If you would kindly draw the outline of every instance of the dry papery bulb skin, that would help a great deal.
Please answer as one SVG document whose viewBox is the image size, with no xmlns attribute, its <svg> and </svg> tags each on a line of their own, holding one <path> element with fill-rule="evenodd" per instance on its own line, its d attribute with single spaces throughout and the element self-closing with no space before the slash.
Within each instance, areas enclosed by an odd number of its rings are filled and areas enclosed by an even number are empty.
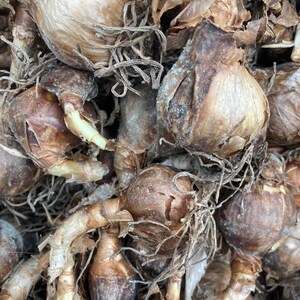
<svg viewBox="0 0 300 300">
<path fill-rule="evenodd" d="M 269 109 L 267 99 L 262 89 L 243 64 L 244 51 L 236 46 L 232 33 L 227 33 L 207 22 L 202 22 L 196 29 L 192 40 L 188 42 L 180 57 L 165 77 L 158 93 L 157 102 L 157 108 L 160 119 L 168 130 L 172 132 L 177 143 L 188 150 L 193 151 L 202 151 L 222 157 L 229 157 L 239 151 L 252 142 L 267 122 L 269 117 Z"/>
<path fill-rule="evenodd" d="M 116 37 L 100 36 L 98 38 L 95 28 L 98 23 L 108 27 L 123 27 L 123 10 L 124 6 L 130 0 L 113 0 L 109 1 L 101 0 L 91 0 L 85 1 L 83 6 L 82 1 L 78 0 L 63 2 L 59 0 L 42 1 L 36 0 L 20 0 L 25 3 L 29 12 L 35 21 L 42 37 L 49 48 L 59 60 L 70 66 L 81 69 L 91 70 L 93 68 L 81 57 L 85 57 L 94 64 L 99 63 L 102 67 L 107 67 L 110 57 L 110 52 L 106 46 L 110 43 L 114 43 Z"/>
<path fill-rule="evenodd" d="M 139 95 L 130 91 L 120 102 L 120 124 L 117 139 L 117 145 L 114 158 L 114 165 L 120 187 L 124 188 L 128 187 L 129 183 L 136 178 L 138 166 L 137 164 L 141 164 L 146 155 L 145 153 L 152 145 L 156 136 L 156 92 L 152 90 L 150 86 L 145 84 L 141 84 L 134 88 L 142 95 Z"/>
<path fill-rule="evenodd" d="M 300 73 L 299 64 L 291 63 L 284 64 L 280 64 L 276 66 L 276 72 L 274 75 L 274 68 L 258 69 L 253 70 L 254 76 L 264 89 L 267 90 L 270 85 L 271 76 L 275 76 L 268 94 L 268 98 L 270 109 L 270 117 L 267 134 L 267 141 L 276 145 L 288 146 L 296 144 L 300 142 L 300 137 L 299 133 L 300 129 L 300 120 L 299 116 L 300 110 L 300 82 L 299 84 Z"/>
<path fill-rule="evenodd" d="M 231 269 L 230 265 L 231 255 L 231 251 L 227 251 L 227 253 L 218 253 L 214 258 L 208 265 L 204 275 L 201 280 L 198 284 L 193 295 L 193 300 L 203 300 L 205 299 L 216 300 L 220 299 L 220 293 L 226 289 L 229 284 L 231 276 Z"/>
<path fill-rule="evenodd" d="M 90 72 L 79 70 L 65 66 L 59 66 L 48 70 L 43 74 L 40 83 L 42 87 L 51 93 L 56 95 L 62 106 L 65 114 L 65 122 L 69 130 L 75 135 L 85 141 L 92 142 L 102 149 L 106 148 L 108 142 L 97 130 L 96 125 L 95 127 L 96 120 L 89 116 L 84 107 L 85 102 L 90 100 L 96 97 L 98 92 L 98 88 L 94 78 Z"/>
<path fill-rule="evenodd" d="M 298 191 L 296 194 L 294 199 L 297 207 L 300 208 L 300 158 L 298 157 L 296 157 L 291 160 L 291 161 L 287 163 L 286 170 L 286 175 L 290 182 L 290 183 L 294 185 Z"/>
<path fill-rule="evenodd" d="M 171 256 L 158 254 L 150 258 L 141 254 L 140 254 L 135 251 L 127 251 L 127 256 L 137 270 L 142 274 L 145 279 L 153 280 L 168 266 L 171 261 Z M 134 239 L 130 238 L 127 242 L 126 246 L 134 249 L 141 253 L 147 253 L 148 251 L 143 242 L 138 239 Z"/>
<path fill-rule="evenodd" d="M 283 240 L 279 242 L 277 246 L 274 250 L 269 252 L 264 256 L 263 261 L 263 269 L 268 273 L 268 277 L 272 277 L 278 279 L 287 277 L 293 274 L 300 269 L 300 253 L 299 249 L 300 245 L 300 224 L 298 223 L 289 233 Z"/>
<path fill-rule="evenodd" d="M 14 226 L 6 221 L 0 218 L 0 285 L 4 279 L 13 269 L 18 263 L 23 250 L 23 240 L 21 235 L 18 230 L 16 230 Z"/>
<path fill-rule="evenodd" d="M 0 167 L 1 171 L 0 176 L 0 194 L 6 196 L 14 196 L 25 193 L 31 189 L 36 183 L 40 178 L 42 174 L 41 170 L 35 166 L 33 162 L 29 159 L 21 148 L 21 147 L 11 143 L 10 144 L 6 143 L 0 137 Z"/>
<path fill-rule="evenodd" d="M 122 208 L 129 211 L 135 221 L 143 220 L 144 222 L 134 225 L 132 232 L 140 241 L 147 250 L 148 247 L 148 253 L 153 253 L 160 242 L 171 235 L 175 231 L 180 229 L 183 225 L 187 216 L 193 205 L 194 197 L 193 188 L 190 180 L 186 177 L 181 177 L 176 180 L 176 188 L 172 180 L 178 172 L 175 170 L 166 166 L 155 164 L 142 170 L 134 182 L 132 182 L 122 197 Z M 176 236 L 164 242 L 157 254 L 171 254 L 177 244 Z M 160 224 L 167 226 L 169 230 L 159 225 Z M 158 223 L 155 224 L 147 222 L 147 220 Z"/>
<path fill-rule="evenodd" d="M 102 230 L 100 240 L 98 244 L 97 251 L 93 258 L 93 262 L 89 272 L 89 287 L 91 300 L 105 300 L 109 299 L 124 300 L 132 300 L 136 299 L 138 284 L 134 281 L 138 279 L 135 273 L 124 258 L 122 253 L 120 251 L 120 242 L 118 236 L 118 229 L 110 229 L 108 230 Z"/>
<path fill-rule="evenodd" d="M 64 122 L 64 115 L 57 99 L 54 95 L 48 92 L 39 85 L 30 88 L 13 98 L 8 110 L 9 118 L 9 126 L 16 139 L 22 146 L 25 151 L 30 158 L 47 173 L 58 176 L 62 176 L 71 181 L 83 182 L 100 180 L 108 172 L 107 168 L 98 161 L 84 160 L 76 160 L 66 157 L 66 153 L 71 150 L 80 145 L 82 141 L 68 130 Z"/>
<path fill-rule="evenodd" d="M 159 22 L 159 20 L 166 11 L 175 7 L 181 4 L 181 11 L 171 22 L 171 26 L 179 29 L 193 27 L 197 26 L 205 17 L 218 27 L 224 30 L 235 30 L 241 28 L 244 22 L 251 18 L 251 14 L 245 8 L 242 0 L 212 0 L 203 2 L 195 0 L 184 1 L 179 0 L 175 1 L 164 1 L 163 5 L 157 1 L 152 1 L 153 15 L 154 22 Z M 157 8 L 161 8 L 158 15 Z"/>
<path fill-rule="evenodd" d="M 273 245 L 281 239 L 296 225 L 297 213 L 294 201 L 294 195 L 288 186 L 284 181 L 284 167 L 282 162 L 276 154 L 272 154 L 262 167 L 261 178 L 257 183 L 254 183 L 249 192 L 243 190 L 239 191 L 219 209 L 219 222 L 220 228 L 228 244 L 232 247 L 234 251 L 232 263 L 232 276 L 229 286 L 224 293 L 224 299 L 234 299 L 231 297 L 237 297 L 237 299 L 245 299 L 255 287 L 255 280 L 258 274 L 261 270 L 261 259 L 265 253 L 269 251 Z"/>
</svg>

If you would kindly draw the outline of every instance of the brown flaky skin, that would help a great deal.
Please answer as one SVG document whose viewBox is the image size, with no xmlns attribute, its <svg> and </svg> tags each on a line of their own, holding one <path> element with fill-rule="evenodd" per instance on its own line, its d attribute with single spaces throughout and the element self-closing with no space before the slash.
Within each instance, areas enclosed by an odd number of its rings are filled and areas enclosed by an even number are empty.
<svg viewBox="0 0 300 300">
<path fill-rule="evenodd" d="M 50 69 L 43 73 L 40 83 L 43 88 L 55 95 L 60 99 L 64 93 L 71 93 L 77 96 L 82 100 L 81 107 L 75 107 L 78 109 L 82 108 L 85 101 L 93 98 L 97 95 L 98 89 L 94 78 L 90 72 L 74 69 L 67 66 L 61 66 L 54 68 Z"/>
<path fill-rule="evenodd" d="M 13 196 L 24 193 L 31 189 L 35 183 L 39 180 L 42 172 L 38 169 L 30 159 L 25 156 L 24 151 L 21 151 L 20 146 L 17 149 L 16 145 L 8 145 L 0 138 L 0 167 L 1 171 L 0 176 L 0 194 L 7 196 Z"/>
<path fill-rule="evenodd" d="M 292 230 L 275 251 L 267 253 L 264 257 L 263 262 L 264 269 L 271 275 L 275 277 L 280 278 L 286 277 L 291 275 L 300 269 L 300 253 L 299 249 L 300 245 L 300 224 L 298 223 L 296 227 Z"/>
<path fill-rule="evenodd" d="M 91 299 L 96 300 L 107 300 L 111 299 L 120 300 L 132 300 L 136 299 L 138 285 L 133 281 L 137 279 L 132 267 L 131 268 L 123 257 L 121 253 L 118 253 L 120 249 L 118 233 L 110 232 L 103 232 L 100 239 L 96 255 L 94 256 L 94 260 L 91 266 L 89 274 L 89 286 Z"/>
<path fill-rule="evenodd" d="M 265 184 L 254 186 L 250 193 L 239 192 L 234 196 L 232 200 L 225 203 L 222 209 L 220 225 L 227 241 L 236 250 L 248 255 L 261 257 L 279 240 L 296 224 L 296 210 L 294 205 L 293 196 L 286 190 L 280 190 L 280 187 L 267 189 Z"/>
<path fill-rule="evenodd" d="M 64 122 L 64 115 L 62 110 L 56 97 L 45 90 L 39 85 L 36 93 L 36 87 L 34 86 L 15 97 L 12 102 L 9 109 L 9 124 L 12 131 L 17 140 L 34 161 L 36 163 L 43 168 L 47 169 L 56 164 L 64 160 L 66 153 L 81 143 L 80 139 L 73 135 L 67 128 Z"/>
<path fill-rule="evenodd" d="M 276 68 L 276 73 L 274 73 L 274 68 L 258 69 L 253 70 L 253 74 L 261 86 L 266 90 L 270 89 L 268 95 L 268 99 L 270 107 L 270 120 L 268 125 L 267 140 L 273 144 L 286 146 L 296 144 L 300 142 L 300 84 L 299 80 L 300 74 L 299 64 L 293 63 L 287 63 L 285 64 L 279 64 Z M 275 79 L 272 80 L 273 75 Z"/>
<path fill-rule="evenodd" d="M 146 222 L 134 226 L 134 233 L 145 243 L 151 248 L 155 249 L 159 243 L 165 238 L 170 236 L 171 232 L 180 228 L 183 224 L 193 204 L 193 189 L 191 183 L 188 178 L 184 177 L 179 178 L 176 182 L 177 189 L 172 181 L 177 172 L 171 168 L 156 164 L 145 169 L 139 174 L 137 178 L 129 187 L 126 194 L 123 198 L 122 208 L 130 212 L 135 221 L 142 220 Z M 161 252 L 172 252 L 175 245 L 174 239 L 169 239 L 161 248 Z M 160 224 L 167 226 L 170 230 L 158 225 Z M 157 222 L 157 225 L 146 221 Z"/>
<path fill-rule="evenodd" d="M 265 177 L 253 185 L 250 192 L 242 191 L 237 192 L 230 200 L 223 204 L 219 212 L 220 222 L 220 227 L 226 240 L 229 244 L 240 256 L 261 258 L 271 247 L 289 232 L 296 223 L 297 215 L 294 199 L 294 195 L 284 182 L 279 180 L 280 174 L 279 165 L 277 161 L 272 162 L 273 157 L 263 166 L 262 173 Z"/>
<path fill-rule="evenodd" d="M 159 274 L 165 270 L 170 263 L 172 258 L 165 255 L 160 255 L 158 254 L 153 257 L 149 258 L 148 256 L 144 256 L 140 253 L 147 253 L 148 249 L 146 243 L 146 249 L 142 240 L 136 239 L 129 239 L 127 246 L 136 250 L 137 251 L 129 251 L 126 253 L 130 261 L 139 272 L 143 275 L 145 279 L 155 279 Z M 139 253 L 135 252 L 138 251 Z"/>
<path fill-rule="evenodd" d="M 21 236 L 19 232 L 9 223 L 5 221 L 0 219 L 0 285 L 3 280 L 13 269 L 17 264 L 22 253 L 23 245 L 23 241 Z"/>
<path fill-rule="evenodd" d="M 114 43 L 115 37 L 96 36 L 96 32 L 95 28 L 99 24 L 111 27 L 119 27 L 123 26 L 123 7 L 128 0 L 112 0 L 108 1 L 98 0 L 75 0 L 71 1 L 49 0 L 45 1 L 35 0 L 22 0 L 21 2 L 26 3 L 30 13 L 35 21 L 44 40 L 49 48 L 56 56 L 61 61 L 73 67 L 83 69 L 93 69 L 77 54 L 80 53 L 93 63 L 99 63 L 103 66 L 107 66 L 110 55 L 110 51 L 104 46 L 110 43 Z"/>
<path fill-rule="evenodd" d="M 244 54 L 243 50 L 237 48 L 231 33 L 227 33 L 204 21 L 196 30 L 192 41 L 188 42 L 179 59 L 165 77 L 158 94 L 157 101 L 158 111 L 162 121 L 173 134 L 178 143 L 189 150 L 203 151 L 223 157 L 228 157 L 241 149 L 252 141 L 268 121 L 269 111 L 267 100 L 263 91 L 257 82 L 248 72 L 241 62 Z"/>
<path fill-rule="evenodd" d="M 291 64 L 287 64 L 283 66 L 277 66 L 275 81 L 268 96 L 270 107 L 270 121 L 268 127 L 267 140 L 273 143 L 283 145 L 292 145 L 300 142 L 300 85 L 299 81 L 300 73 L 299 65 Z"/>
</svg>

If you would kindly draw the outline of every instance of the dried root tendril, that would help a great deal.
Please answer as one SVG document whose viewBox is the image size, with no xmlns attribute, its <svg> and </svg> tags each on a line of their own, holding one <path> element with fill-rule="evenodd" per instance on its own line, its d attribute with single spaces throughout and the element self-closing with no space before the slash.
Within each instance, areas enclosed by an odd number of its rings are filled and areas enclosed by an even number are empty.
<svg viewBox="0 0 300 300">
<path fill-rule="evenodd" d="M 124 10 L 124 27 L 112 27 L 101 25 L 90 24 L 87 20 L 77 20 L 95 31 L 97 35 L 103 39 L 111 37 L 116 37 L 114 44 L 103 45 L 103 48 L 109 49 L 111 53 L 111 58 L 108 66 L 104 66 L 103 62 L 93 63 L 87 58 L 81 54 L 80 49 L 74 51 L 83 61 L 88 69 L 94 70 L 94 76 L 101 77 L 111 75 L 115 76 L 117 82 L 112 89 L 112 93 L 117 97 L 122 97 L 130 90 L 138 94 L 138 92 L 131 85 L 130 78 L 140 77 L 146 82 L 152 85 L 152 89 L 158 89 L 163 71 L 163 67 L 160 62 L 162 61 L 162 55 L 166 49 L 166 38 L 156 25 L 149 25 L 151 18 L 149 6 L 145 11 L 138 13 L 138 9 L 134 1 L 125 4 Z M 146 51 L 147 47 L 147 43 L 151 43 L 155 35 L 161 48 L 159 58 L 159 62 L 149 57 Z M 124 88 L 120 93 L 119 89 L 120 85 Z M 129 19 L 128 15 L 132 16 Z"/>
<path fill-rule="evenodd" d="M 147 253 L 128 247 L 121 248 L 124 250 L 129 250 L 148 258 L 142 265 L 149 263 L 153 257 L 157 254 L 164 243 L 171 238 L 176 236 L 178 239 L 171 261 L 167 268 L 151 281 L 143 281 L 144 284 L 148 286 L 147 300 L 156 291 L 159 283 L 186 269 L 189 262 L 195 254 L 196 247 L 205 253 L 208 261 L 213 258 L 218 247 L 216 228 L 216 224 L 213 215 L 220 204 L 218 204 L 219 191 L 223 185 L 239 184 L 232 186 L 235 194 L 247 182 L 246 188 L 250 188 L 255 181 L 258 175 L 253 172 L 253 166 L 256 162 L 253 161 L 253 154 L 254 148 L 251 144 L 245 151 L 240 160 L 236 163 L 203 153 L 193 153 L 194 156 L 199 159 L 200 164 L 199 173 L 195 175 L 188 172 L 179 172 L 173 179 L 173 183 L 175 187 L 179 192 L 183 192 L 177 184 L 177 180 L 182 177 L 189 177 L 196 186 L 201 186 L 202 192 L 197 194 L 195 198 L 194 207 L 185 219 L 185 223 L 180 229 L 174 232 L 168 237 L 160 242 L 152 253 Z M 203 173 L 202 167 L 210 167 L 213 166 L 217 167 L 220 171 L 210 176 L 206 176 L 209 174 Z M 179 246 L 181 241 L 188 239 L 183 249 Z M 210 162 L 204 163 L 201 158 L 209 159 Z M 199 241 L 204 241 L 199 248 Z M 242 168 L 245 171 L 241 175 Z M 164 226 L 161 223 L 156 225 Z"/>
<path fill-rule="evenodd" d="M 213 200 L 213 195 L 216 191 L 216 185 L 205 185 L 202 194 L 196 194 L 194 202 L 194 207 L 185 218 L 183 225 L 177 230 L 170 232 L 169 236 L 161 241 L 152 252 L 148 253 L 129 247 L 122 247 L 121 251 L 129 250 L 148 258 L 142 265 L 149 263 L 157 254 L 166 242 L 176 237 L 177 239 L 176 245 L 174 251 L 171 256 L 172 258 L 170 264 L 155 278 L 146 282 L 140 274 L 141 282 L 147 286 L 148 292 L 145 299 L 149 299 L 152 294 L 157 292 L 159 284 L 175 275 L 180 271 L 184 271 L 188 266 L 190 261 L 195 254 L 196 247 L 199 247 L 198 251 L 202 251 L 206 253 L 208 259 L 212 259 L 217 248 L 216 225 L 213 216 L 216 206 L 215 202 Z M 183 192 L 176 185 L 176 180 L 180 177 L 188 177 L 194 180 L 195 176 L 187 172 L 182 172 L 174 177 L 173 182 L 178 191 Z M 130 222 L 128 227 L 145 222 L 145 223 L 149 223 L 149 221 L 140 220 L 137 222 Z M 154 224 L 166 228 L 163 224 L 156 222 L 150 222 Z M 181 247 L 184 242 L 185 247 Z M 131 235 L 130 229 L 128 234 Z M 203 241 L 202 245 L 199 241 Z"/>
</svg>

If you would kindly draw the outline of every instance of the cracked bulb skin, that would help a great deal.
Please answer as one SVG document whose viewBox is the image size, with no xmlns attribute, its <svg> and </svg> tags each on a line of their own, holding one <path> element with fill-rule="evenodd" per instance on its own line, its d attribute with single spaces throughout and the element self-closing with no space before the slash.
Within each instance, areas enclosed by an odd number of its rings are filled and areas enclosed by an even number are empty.
<svg viewBox="0 0 300 300">
<path fill-rule="evenodd" d="M 267 99 L 262 89 L 255 79 L 247 70 L 243 64 L 244 50 L 237 48 L 232 34 L 224 31 L 207 22 L 202 22 L 196 29 L 192 40 L 188 42 L 180 57 L 165 77 L 160 88 L 157 99 L 157 106 L 160 119 L 168 130 L 172 132 L 176 142 L 189 151 L 201 151 L 223 157 L 229 157 L 243 149 L 247 145 L 251 143 L 268 122 L 269 116 L 269 109 Z"/>
<path fill-rule="evenodd" d="M 13 99 L 8 112 L 10 116 L 9 121 L 9 126 L 17 140 L 22 146 L 26 152 L 38 165 L 45 169 L 49 168 L 54 164 L 64 159 L 64 154 L 77 146 L 81 143 L 80 139 L 75 136 L 69 131 L 65 125 L 63 112 L 56 97 L 44 89 L 39 84 L 36 98 L 36 87 L 34 86 L 21 93 Z"/>
<path fill-rule="evenodd" d="M 174 169 L 159 164 L 155 164 L 141 171 L 141 172 L 133 183 L 132 182 L 122 197 L 122 208 L 129 211 L 135 221 L 143 220 L 144 222 L 134 225 L 133 233 L 140 241 L 145 249 L 149 248 L 149 251 L 154 251 L 160 242 L 164 239 L 169 237 L 175 230 L 179 230 L 184 225 L 185 219 L 193 205 L 194 197 L 193 188 L 191 183 L 187 177 L 181 177 L 176 180 L 177 189 L 173 183 L 173 179 L 178 172 Z M 164 242 L 157 254 L 170 254 L 174 249 L 178 241 L 176 237 L 173 237 Z M 168 226 L 168 229 L 159 225 Z"/>
</svg>

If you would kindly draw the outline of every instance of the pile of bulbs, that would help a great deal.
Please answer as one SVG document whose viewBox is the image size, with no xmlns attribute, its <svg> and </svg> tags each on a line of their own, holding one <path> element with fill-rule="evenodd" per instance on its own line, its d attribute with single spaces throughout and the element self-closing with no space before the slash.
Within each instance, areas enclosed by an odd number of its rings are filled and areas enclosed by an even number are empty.
<svg viewBox="0 0 300 300">
<path fill-rule="evenodd" d="M 99 0 L 79 1 L 3 0 L 0 4 L 0 85 L 1 89 L 0 132 L 0 209 L 4 209 L 0 221 L 0 300 L 51 299 L 167 299 L 220 299 L 224 300 L 261 299 L 275 295 L 281 299 L 300 299 L 300 289 L 295 282 L 300 270 L 298 210 L 300 206 L 299 193 L 300 151 L 300 22 L 295 1 L 189 0 Z M 47 231 L 39 234 L 35 253 L 25 253 L 27 242 L 19 218 L 17 197 L 29 197 L 34 189 L 41 192 L 43 179 L 52 177 L 70 187 L 81 187 L 86 194 L 77 193 L 68 197 L 64 211 L 56 214 Z M 15 202 L 15 209 L 8 210 L 6 204 Z M 27 222 L 36 222 L 37 214 Z M 31 203 L 33 213 L 38 212 Z M 48 211 L 47 220 L 52 220 Z"/>
</svg>

